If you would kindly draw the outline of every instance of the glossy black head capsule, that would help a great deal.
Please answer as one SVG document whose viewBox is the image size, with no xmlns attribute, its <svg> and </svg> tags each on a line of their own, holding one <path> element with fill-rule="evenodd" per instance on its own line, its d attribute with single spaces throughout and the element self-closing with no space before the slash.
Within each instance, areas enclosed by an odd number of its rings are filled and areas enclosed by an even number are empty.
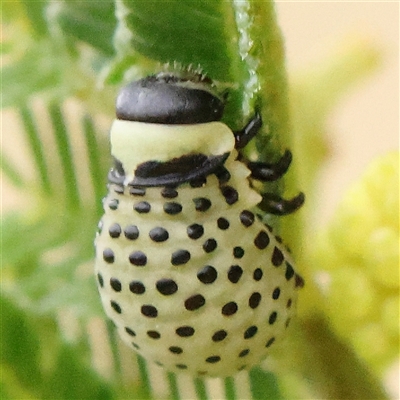
<svg viewBox="0 0 400 400">
<path fill-rule="evenodd" d="M 204 123 L 221 120 L 224 108 L 222 100 L 212 92 L 205 82 L 194 82 L 193 80 L 182 78 L 172 75 L 166 75 L 153 75 L 131 83 L 121 89 L 116 101 L 116 115 L 118 119 L 123 120 L 151 123 L 168 124 L 189 124 Z"/>
</svg>

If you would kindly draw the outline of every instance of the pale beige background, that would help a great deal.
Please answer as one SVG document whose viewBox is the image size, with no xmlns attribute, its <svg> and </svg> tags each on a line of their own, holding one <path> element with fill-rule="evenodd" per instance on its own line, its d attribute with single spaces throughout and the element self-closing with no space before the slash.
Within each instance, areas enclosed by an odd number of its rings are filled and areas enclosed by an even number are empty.
<svg viewBox="0 0 400 400">
<path fill-rule="evenodd" d="M 321 201 L 319 215 L 323 222 L 329 219 L 344 191 L 358 177 L 373 158 L 390 150 L 399 148 L 399 2 L 369 1 L 348 2 L 344 1 L 329 2 L 323 1 L 277 1 L 278 19 L 286 39 L 287 59 L 289 72 L 296 72 L 329 57 L 343 41 L 351 40 L 355 37 L 364 37 L 383 50 L 383 65 L 373 74 L 353 88 L 334 111 L 328 122 L 329 141 L 333 155 L 328 162 L 320 183 Z"/>
</svg>

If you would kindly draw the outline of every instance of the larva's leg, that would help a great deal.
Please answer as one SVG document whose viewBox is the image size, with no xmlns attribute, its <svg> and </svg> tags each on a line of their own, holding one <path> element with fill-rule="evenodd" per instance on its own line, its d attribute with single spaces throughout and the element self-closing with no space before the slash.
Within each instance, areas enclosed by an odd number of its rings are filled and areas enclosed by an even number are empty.
<svg viewBox="0 0 400 400">
<path fill-rule="evenodd" d="M 235 149 L 242 149 L 248 144 L 251 139 L 255 137 L 262 125 L 261 115 L 257 112 L 251 120 L 247 124 L 244 128 L 239 131 L 234 132 L 235 142 Z"/>
<path fill-rule="evenodd" d="M 280 179 L 287 171 L 291 163 L 292 159 L 292 153 L 288 150 L 286 150 L 279 160 L 275 163 L 252 162 L 248 162 L 247 166 L 251 171 L 251 178 L 265 182 L 274 181 Z"/>
<path fill-rule="evenodd" d="M 305 201 L 305 197 L 304 193 L 300 192 L 299 194 L 291 199 L 284 199 L 279 196 L 275 194 L 269 193 L 262 193 L 263 200 L 257 205 L 261 210 L 267 213 L 281 216 L 293 213 L 301 207 Z"/>
</svg>

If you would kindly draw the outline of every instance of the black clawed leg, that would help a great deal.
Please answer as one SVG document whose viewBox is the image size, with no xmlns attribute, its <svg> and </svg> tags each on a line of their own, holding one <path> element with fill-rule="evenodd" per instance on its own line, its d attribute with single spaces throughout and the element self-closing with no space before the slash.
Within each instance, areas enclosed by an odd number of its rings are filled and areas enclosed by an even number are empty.
<svg viewBox="0 0 400 400">
<path fill-rule="evenodd" d="M 241 149 L 245 147 L 253 137 L 255 137 L 262 125 L 262 121 L 261 116 L 258 112 L 255 115 L 243 129 L 234 133 L 235 139 L 235 149 Z"/>
<path fill-rule="evenodd" d="M 273 181 L 277 180 L 283 176 L 286 172 L 291 164 L 292 158 L 292 153 L 287 149 L 282 156 L 276 163 L 272 164 L 265 163 L 261 162 L 251 162 L 247 163 L 248 168 L 252 171 L 251 178 L 266 182 L 267 181 Z"/>
<path fill-rule="evenodd" d="M 287 200 L 280 197 L 276 195 L 271 193 L 267 193 L 263 194 L 263 199 L 258 206 L 261 210 L 270 214 L 281 216 L 293 213 L 301 207 L 305 200 L 305 195 L 301 191 L 298 195 L 291 199 Z"/>
</svg>

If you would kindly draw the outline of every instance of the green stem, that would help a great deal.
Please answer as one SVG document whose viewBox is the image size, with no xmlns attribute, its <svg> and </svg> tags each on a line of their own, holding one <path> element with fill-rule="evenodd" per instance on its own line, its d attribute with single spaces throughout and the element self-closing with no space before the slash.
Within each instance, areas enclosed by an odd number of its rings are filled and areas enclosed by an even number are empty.
<svg viewBox="0 0 400 400">
<path fill-rule="evenodd" d="M 195 380 L 194 378 L 195 390 L 197 395 L 197 399 L 200 400 L 207 400 L 209 399 L 207 393 L 206 387 L 203 379 L 197 378 Z"/>
<path fill-rule="evenodd" d="M 236 392 L 234 380 L 232 377 L 226 377 L 224 381 L 225 395 L 225 399 L 228 400 L 235 400 L 237 399 L 236 394 Z"/>
</svg>

